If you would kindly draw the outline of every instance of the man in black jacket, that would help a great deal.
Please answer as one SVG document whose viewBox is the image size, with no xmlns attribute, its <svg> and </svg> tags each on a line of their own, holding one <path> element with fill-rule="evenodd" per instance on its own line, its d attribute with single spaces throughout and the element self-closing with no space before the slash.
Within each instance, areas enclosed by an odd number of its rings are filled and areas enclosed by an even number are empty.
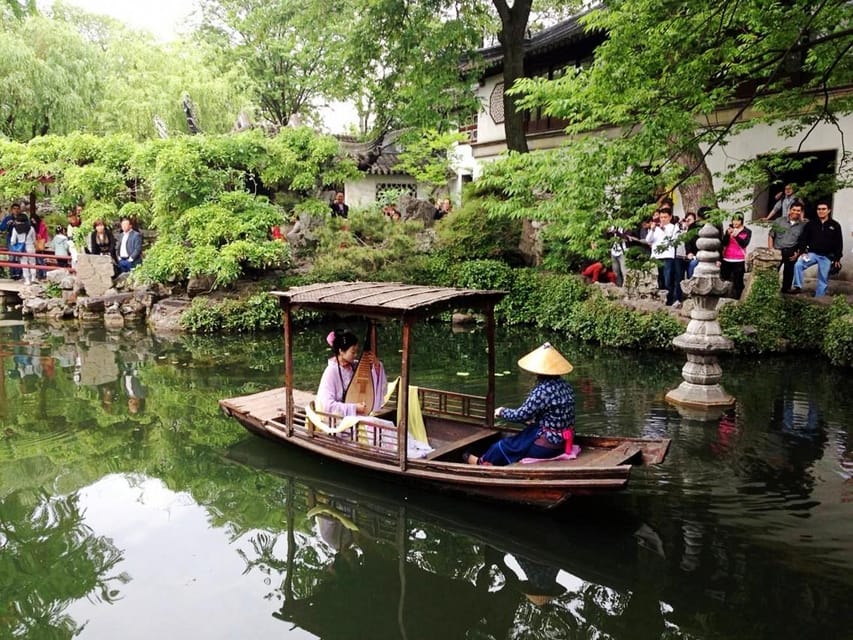
<svg viewBox="0 0 853 640">
<path fill-rule="evenodd" d="M 820 297 L 826 294 L 829 274 L 832 267 L 840 268 L 840 262 L 843 251 L 843 238 L 840 224 L 831 218 L 831 209 L 827 201 L 820 201 L 817 205 L 817 219 L 809 220 L 800 238 L 798 249 L 802 254 L 796 263 L 794 271 L 793 294 L 801 290 L 803 278 L 803 273 L 808 267 L 818 264 L 818 281 L 814 297 Z"/>
<path fill-rule="evenodd" d="M 330 207 L 332 216 L 335 217 L 347 218 L 349 209 L 348 205 L 344 201 L 344 194 L 341 192 L 337 192 L 334 201 L 330 203 Z"/>
</svg>

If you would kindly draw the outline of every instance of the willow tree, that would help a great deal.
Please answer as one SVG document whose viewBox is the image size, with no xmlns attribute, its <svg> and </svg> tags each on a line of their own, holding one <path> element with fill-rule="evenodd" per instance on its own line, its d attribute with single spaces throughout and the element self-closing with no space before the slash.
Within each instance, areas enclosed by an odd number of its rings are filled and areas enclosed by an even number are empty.
<svg viewBox="0 0 853 640">
<path fill-rule="evenodd" d="M 35 0 L 2 0 L 0 3 L 0 16 L 19 19 L 29 15 L 35 15 L 38 13 Z"/>
<path fill-rule="evenodd" d="M 0 132 L 11 139 L 24 140 L 51 133 L 63 134 L 79 128 L 96 106 L 102 92 L 102 83 L 98 70 L 104 62 L 98 51 L 89 45 L 70 26 L 39 16 L 32 16 L 19 21 L 10 21 L 0 26 Z"/>
<path fill-rule="evenodd" d="M 853 111 L 853 94 L 847 89 L 853 81 L 853 6 L 845 0 L 789 0 L 769 3 L 762 0 L 744 0 L 734 3 L 700 0 L 686 3 L 663 0 L 612 0 L 582 18 L 586 27 L 607 31 L 608 40 L 597 49 L 593 66 L 554 80 L 527 79 L 519 81 L 517 91 L 525 107 L 540 107 L 549 115 L 568 120 L 572 144 L 556 152 L 560 159 L 513 160 L 513 172 L 497 167 L 490 179 L 493 187 L 524 196 L 496 208 L 507 215 L 529 215 L 558 222 L 559 233 L 576 248 L 588 252 L 590 236 L 609 224 L 602 212 L 617 212 L 625 203 L 625 194 L 638 190 L 652 173 L 664 185 L 679 187 L 688 209 L 717 200 L 706 158 L 741 132 L 760 123 L 773 124 L 787 137 L 807 138 L 819 125 L 837 126 L 838 116 Z M 738 168 L 754 177 L 762 160 L 758 158 Z M 608 128 L 611 136 L 591 135 Z M 549 193 L 548 199 L 536 198 L 536 193 Z M 845 148 L 842 162 L 850 160 Z M 635 208 L 627 213 L 641 215 Z"/>
</svg>

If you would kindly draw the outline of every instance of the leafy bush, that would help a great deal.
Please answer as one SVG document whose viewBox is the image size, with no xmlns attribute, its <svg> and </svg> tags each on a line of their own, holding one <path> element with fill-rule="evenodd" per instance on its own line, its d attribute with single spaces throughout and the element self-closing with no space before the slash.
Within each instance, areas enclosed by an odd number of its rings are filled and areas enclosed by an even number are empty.
<svg viewBox="0 0 853 640">
<path fill-rule="evenodd" d="M 366 280 L 411 282 L 423 271 L 426 260 L 424 254 L 418 252 L 416 239 L 418 234 L 424 230 L 422 224 L 415 221 L 395 222 L 374 211 L 351 210 L 348 220 L 328 217 L 325 225 L 317 230 L 317 246 L 314 263 L 310 275 L 313 280 L 322 282 Z"/>
<path fill-rule="evenodd" d="M 853 367 L 853 314 L 848 309 L 847 313 L 830 320 L 823 333 L 822 350 L 833 364 L 848 367 Z"/>
<path fill-rule="evenodd" d="M 723 334 L 733 340 L 737 349 L 743 352 L 766 353 L 779 351 L 785 348 L 793 334 L 788 334 L 784 301 L 780 297 L 778 279 L 776 272 L 760 272 L 755 275 L 749 296 L 743 301 L 726 305 L 720 310 L 719 319 Z"/>
<path fill-rule="evenodd" d="M 281 220 L 281 211 L 262 198 L 255 197 L 243 192 L 224 193 L 218 202 L 205 204 L 189 209 L 172 224 L 167 233 L 161 233 L 157 243 L 146 253 L 146 258 L 138 269 L 137 277 L 161 282 L 182 280 L 192 276 L 211 276 L 216 287 L 233 282 L 245 274 L 248 269 L 263 270 L 287 266 L 290 260 L 289 245 L 269 239 L 269 229 Z"/>
<path fill-rule="evenodd" d="M 511 267 L 505 263 L 498 260 L 469 260 L 456 265 L 453 269 L 453 275 L 456 286 L 472 289 L 491 290 L 501 290 L 510 291 L 514 283 L 515 277 Z"/>
<path fill-rule="evenodd" d="M 421 254 L 414 256 L 407 266 L 407 279 L 402 281 L 415 284 L 433 284 L 437 286 L 455 286 L 452 269 L 454 262 L 450 255 L 442 250 L 437 250 L 427 254 Z"/>
<path fill-rule="evenodd" d="M 215 304 L 205 298 L 196 298 L 182 315 L 180 321 L 181 327 L 192 333 L 214 333 L 219 332 L 242 333 L 274 329 L 281 325 L 281 314 L 278 300 L 264 292 L 250 296 L 244 300 L 235 300 L 229 299 Z"/>
<path fill-rule="evenodd" d="M 151 221 L 151 215 L 149 209 L 143 204 L 136 202 L 127 202 L 119 209 L 117 217 L 120 219 L 126 217 L 136 221 L 141 226 L 144 228 L 149 226 Z"/>
<path fill-rule="evenodd" d="M 662 311 L 649 314 L 637 312 L 607 299 L 598 292 L 576 305 L 569 311 L 566 326 L 568 333 L 573 337 L 587 341 L 595 342 L 603 346 L 661 349 L 671 348 L 672 339 L 683 332 L 683 328 L 675 318 Z"/>
<path fill-rule="evenodd" d="M 847 316 L 853 308 L 843 297 L 837 296 L 829 306 L 817 304 L 810 300 L 801 298 L 785 298 L 780 293 L 777 273 L 771 272 L 757 272 L 749 297 L 739 303 L 726 305 L 721 310 L 719 318 L 723 333 L 734 341 L 736 349 L 741 352 L 770 353 L 788 350 L 821 350 L 832 359 L 834 353 L 827 347 L 826 336 L 829 326 Z M 835 338 L 838 342 L 843 353 L 843 332 L 847 326 L 843 321 L 835 326 Z"/>
<path fill-rule="evenodd" d="M 537 274 L 536 288 L 529 295 L 518 286 L 522 278 L 516 277 L 517 285 L 512 294 L 514 298 L 530 295 L 530 314 L 525 322 L 531 322 L 543 327 L 558 329 L 568 328 L 568 321 L 571 310 L 588 299 L 593 291 L 592 287 L 585 284 L 578 276 L 552 273 L 540 273 L 531 269 L 527 269 L 520 272 Z"/>
<path fill-rule="evenodd" d="M 436 225 L 439 241 L 439 248 L 445 251 L 455 260 L 490 259 L 503 259 L 509 261 L 517 261 L 521 225 L 518 221 L 494 218 L 488 215 L 480 198 L 470 198 L 465 201 L 464 205 L 439 221 Z"/>
</svg>

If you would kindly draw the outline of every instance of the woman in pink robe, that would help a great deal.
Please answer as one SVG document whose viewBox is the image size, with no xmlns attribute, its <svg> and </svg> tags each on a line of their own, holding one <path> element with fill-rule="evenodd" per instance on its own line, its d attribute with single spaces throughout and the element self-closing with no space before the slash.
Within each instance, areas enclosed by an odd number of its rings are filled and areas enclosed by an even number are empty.
<svg viewBox="0 0 853 640">
<path fill-rule="evenodd" d="M 374 388 L 374 406 L 368 407 L 363 403 L 346 403 L 344 399 L 357 365 L 358 339 L 350 330 L 335 330 L 327 335 L 327 343 L 331 346 L 332 353 L 321 379 L 316 398 L 317 408 L 323 412 L 340 416 L 366 415 L 378 409 L 382 406 L 387 386 L 387 379 L 384 367 L 378 359 L 370 370 Z"/>
</svg>

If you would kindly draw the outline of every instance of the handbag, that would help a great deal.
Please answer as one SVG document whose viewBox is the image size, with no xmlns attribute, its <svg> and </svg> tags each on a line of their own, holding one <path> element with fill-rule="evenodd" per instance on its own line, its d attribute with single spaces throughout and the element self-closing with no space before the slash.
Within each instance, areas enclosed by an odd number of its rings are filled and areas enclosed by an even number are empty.
<svg viewBox="0 0 853 640">
<path fill-rule="evenodd" d="M 36 252 L 40 252 L 45 250 L 47 242 L 42 238 L 36 238 L 35 243 L 35 248 Z"/>
</svg>

